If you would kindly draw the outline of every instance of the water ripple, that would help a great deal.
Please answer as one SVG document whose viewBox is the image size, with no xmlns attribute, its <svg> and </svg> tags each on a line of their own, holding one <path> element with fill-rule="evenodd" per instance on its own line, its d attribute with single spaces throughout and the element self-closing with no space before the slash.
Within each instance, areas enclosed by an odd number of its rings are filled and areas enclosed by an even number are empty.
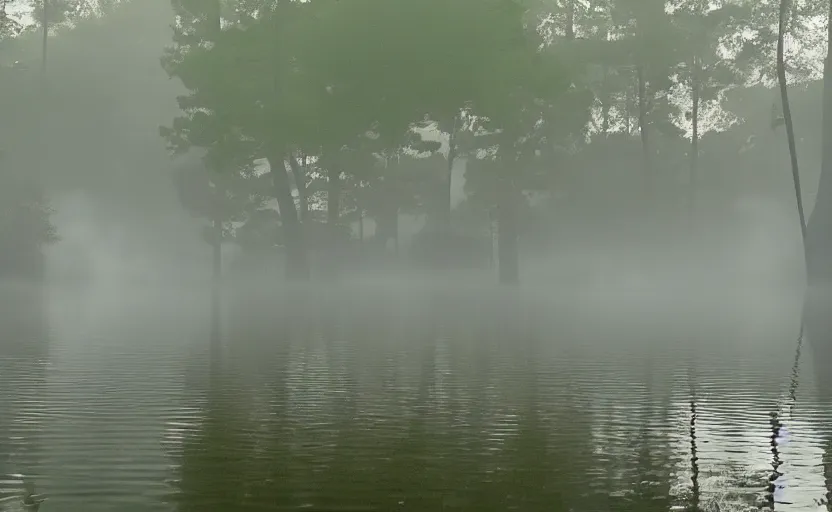
<svg viewBox="0 0 832 512">
<path fill-rule="evenodd" d="M 576 311 L 547 312 L 543 303 L 521 311 L 502 302 L 449 295 L 423 297 L 415 294 L 406 300 L 370 296 L 361 303 L 305 299 L 302 311 L 282 302 L 277 314 L 250 307 L 237 323 L 230 315 L 220 369 L 213 371 L 202 325 L 148 308 L 94 322 L 55 317 L 49 326 L 17 322 L 14 335 L 37 342 L 0 352 L 0 498 L 17 494 L 28 477 L 50 498 L 42 510 L 415 510 L 670 510 L 698 504 L 703 510 L 732 510 L 764 503 L 776 456 L 778 510 L 816 510 L 826 490 L 824 461 L 832 458 L 832 411 L 820 403 L 813 382 L 811 351 L 805 351 L 795 368 L 789 320 L 781 328 L 749 331 L 750 319 L 740 318 L 734 328 L 723 318 L 693 336 L 631 318 L 586 324 Z M 771 413 L 783 424 L 772 446 Z M 736 333 L 754 332 L 754 344 Z"/>
</svg>

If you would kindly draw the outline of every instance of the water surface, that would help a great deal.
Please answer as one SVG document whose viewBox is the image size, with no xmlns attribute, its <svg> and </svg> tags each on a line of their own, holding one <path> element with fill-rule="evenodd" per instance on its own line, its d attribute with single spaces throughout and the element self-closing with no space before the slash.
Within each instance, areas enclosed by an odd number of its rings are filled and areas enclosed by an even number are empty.
<svg viewBox="0 0 832 512">
<path fill-rule="evenodd" d="M 823 510 L 832 451 L 832 410 L 822 397 L 815 375 L 824 367 L 805 343 L 795 366 L 800 303 L 760 292 L 744 302 L 716 294 L 694 300 L 632 292 L 598 296 L 567 292 L 500 292 L 482 287 L 388 286 L 381 284 L 282 290 L 228 297 L 221 352 L 212 354 L 204 293 L 140 288 L 126 298 L 103 290 L 30 292 L 4 292 L 0 376 L 0 486 L 3 496 L 16 494 L 25 475 L 50 497 L 41 511 L 438 510 L 661 510 L 697 506 L 704 510 L 739 510 L 773 501 L 776 510 Z"/>
</svg>

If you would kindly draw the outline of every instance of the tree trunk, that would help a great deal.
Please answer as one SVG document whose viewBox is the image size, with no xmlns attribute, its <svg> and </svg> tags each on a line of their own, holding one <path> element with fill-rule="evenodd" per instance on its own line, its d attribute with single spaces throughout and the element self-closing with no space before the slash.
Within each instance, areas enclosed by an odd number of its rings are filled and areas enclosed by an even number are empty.
<svg viewBox="0 0 832 512">
<path fill-rule="evenodd" d="M 376 225 L 375 238 L 378 243 L 381 243 L 383 248 L 386 249 L 388 241 L 392 238 L 395 244 L 395 252 L 398 256 L 399 242 L 399 206 L 398 202 L 399 192 L 394 176 L 398 175 L 390 170 L 390 157 L 385 157 L 385 175 L 386 179 L 382 185 L 383 192 L 380 198 L 379 212 L 375 219 Z"/>
<path fill-rule="evenodd" d="M 359 208 L 359 232 L 360 248 L 363 253 L 364 248 L 365 232 L 365 224 L 364 219 L 365 213 L 363 208 Z"/>
<path fill-rule="evenodd" d="M 302 224 L 307 221 L 309 212 L 306 186 L 307 166 L 307 158 L 304 154 L 301 165 L 298 163 L 297 159 L 293 156 L 289 158 L 290 167 L 292 171 L 298 193 L 298 199 L 299 217 Z"/>
<path fill-rule="evenodd" d="M 827 20 L 827 55 L 824 63 L 823 80 L 823 116 L 821 140 L 826 142 L 822 145 L 822 165 L 814 209 L 807 226 L 805 244 L 808 287 L 804 304 L 803 321 L 804 331 L 813 348 L 818 388 L 823 401 L 828 403 L 832 397 L 832 381 L 829 370 L 832 354 L 830 311 L 831 300 L 828 292 L 832 279 L 832 209 L 832 146 L 829 142 L 832 138 L 832 0 L 829 0 Z M 823 459 L 823 472 L 826 489 L 826 509 L 832 512 L 832 439 L 827 439 Z"/>
<path fill-rule="evenodd" d="M 814 209 L 808 223 L 806 244 L 807 272 L 809 286 L 832 284 L 832 189 L 832 144 L 822 144 L 822 165 Z M 821 141 L 827 141 L 832 140 L 832 50 L 832 4 L 830 0 L 829 5 L 827 41 L 827 56 L 824 64 L 823 79 L 823 119 Z"/>
<path fill-rule="evenodd" d="M 629 87 L 626 89 L 624 102 L 625 118 L 626 132 L 629 136 L 633 136 L 632 115 L 632 106 L 633 108 L 632 92 Z"/>
<path fill-rule="evenodd" d="M 222 221 L 216 216 L 212 222 L 213 233 L 212 240 L 212 282 L 215 287 L 218 286 L 221 280 L 222 272 L 222 255 L 221 250 L 223 231 Z"/>
<path fill-rule="evenodd" d="M 42 0 L 42 18 L 41 22 L 42 26 L 42 70 L 45 71 L 47 66 L 48 47 L 49 13 L 49 5 L 48 0 Z"/>
<path fill-rule="evenodd" d="M 308 280 L 310 273 L 307 258 L 304 235 L 292 193 L 282 153 L 276 152 L 268 157 L 270 168 L 270 173 L 272 177 L 275 195 L 280 213 L 286 257 L 286 275 L 288 279 L 297 280 Z"/>
<path fill-rule="evenodd" d="M 783 111 L 783 117 L 785 122 L 796 201 L 801 232 L 804 243 L 804 253 L 805 255 L 806 226 L 803 205 L 796 146 L 793 123 L 789 104 L 784 57 L 784 39 L 786 28 L 786 19 L 788 12 L 788 0 L 781 0 L 780 4 L 777 55 L 777 71 Z"/>
<path fill-rule="evenodd" d="M 332 276 L 337 275 L 337 266 L 339 262 L 338 247 L 339 249 L 340 235 L 339 225 L 340 217 L 340 207 L 341 185 L 340 172 L 334 164 L 330 164 L 328 169 L 327 212 L 327 220 L 329 235 L 329 240 L 327 253 L 328 273 Z"/>
<path fill-rule="evenodd" d="M 518 231 L 516 215 L 517 197 L 516 185 L 511 174 L 514 170 L 504 166 L 499 171 L 498 184 L 497 238 L 498 276 L 500 284 L 514 285 L 519 283 L 519 276 Z"/>
<path fill-rule="evenodd" d="M 327 192 L 327 221 L 330 227 L 336 227 L 340 219 L 340 203 L 341 185 L 340 172 L 333 168 L 328 169 L 327 180 L 328 187 Z"/>
<path fill-rule="evenodd" d="M 610 96 L 608 92 L 608 70 L 606 65 L 604 65 L 603 72 L 603 80 L 602 85 L 603 91 L 601 99 L 602 120 L 601 131 L 604 138 L 606 139 L 609 135 L 610 123 L 610 112 L 611 108 L 610 101 Z"/>
<path fill-rule="evenodd" d="M 440 221 L 440 229 L 444 232 L 450 232 L 451 224 L 451 216 L 452 206 L 451 206 L 453 167 L 456 156 L 456 126 L 457 122 L 455 118 L 453 128 L 449 136 L 449 148 L 447 160 L 447 167 L 445 177 L 443 181 L 440 210 L 441 214 Z"/>
<path fill-rule="evenodd" d="M 302 160 L 300 172 L 300 185 L 302 192 L 299 192 L 300 200 L 300 217 L 302 222 L 307 221 L 309 216 L 308 193 L 306 181 L 309 173 L 309 162 L 308 155 L 304 154 Z"/>
<path fill-rule="evenodd" d="M 308 205 L 308 198 L 306 185 L 307 171 L 307 158 L 304 154 L 301 164 L 294 157 L 289 159 L 290 165 L 298 192 L 298 198 L 299 218 L 302 223 L 308 219 L 309 210 Z"/>
<path fill-rule="evenodd" d="M 699 123 L 700 89 L 700 61 L 694 54 L 691 72 L 691 90 L 692 108 L 691 112 L 692 134 L 690 153 L 689 188 L 689 197 L 688 201 L 689 213 L 689 220 L 692 226 L 694 220 L 696 207 L 696 191 L 698 163 Z"/>
<path fill-rule="evenodd" d="M 608 137 L 610 125 L 610 97 L 608 85 L 609 77 L 609 70 L 608 66 L 605 62 L 602 66 L 602 82 L 601 86 L 602 90 L 601 97 L 602 125 L 601 130 L 604 138 Z M 604 42 L 609 41 L 609 31 L 604 29 L 603 38 Z M 591 10 L 595 8 L 592 6 Z"/>
<path fill-rule="evenodd" d="M 652 200 L 652 164 L 650 156 L 647 120 L 647 89 L 643 65 L 637 66 L 638 108 L 638 123 L 642 147 L 644 172 L 645 188 L 648 200 Z"/>
<path fill-rule="evenodd" d="M 222 222 L 218 214 L 213 221 L 212 252 L 212 267 L 213 271 L 212 286 L 211 309 L 211 356 L 213 362 L 218 356 L 221 334 L 222 276 L 222 255 L 221 250 L 222 246 L 223 228 Z"/>
<path fill-rule="evenodd" d="M 575 39 L 575 0 L 568 0 L 567 5 L 567 16 L 565 34 L 567 40 L 571 41 Z"/>
</svg>

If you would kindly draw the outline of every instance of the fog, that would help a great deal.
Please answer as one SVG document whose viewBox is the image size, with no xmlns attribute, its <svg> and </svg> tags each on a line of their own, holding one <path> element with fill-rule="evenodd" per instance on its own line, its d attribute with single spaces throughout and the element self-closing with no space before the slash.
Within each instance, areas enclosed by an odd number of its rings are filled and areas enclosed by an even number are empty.
<svg viewBox="0 0 832 512">
<path fill-rule="evenodd" d="M 166 76 L 158 61 L 165 46 L 170 44 L 171 11 L 164 1 L 128 3 L 101 20 L 80 22 L 76 28 L 63 28 L 53 38 L 48 73 L 49 85 L 43 103 L 37 96 L 12 100 L 23 117 L 27 104 L 36 117 L 46 111 L 45 128 L 35 138 L 21 139 L 6 150 L 13 155 L 35 152 L 60 241 L 47 249 L 50 282 L 104 286 L 108 283 L 197 283 L 210 280 L 210 250 L 201 239 L 201 221 L 187 212 L 177 200 L 172 175 L 183 161 L 169 157 L 156 130 L 178 114 L 176 96 L 185 90 Z M 569 236 L 549 235 L 543 249 L 527 234 L 522 267 L 524 286 L 543 286 L 554 291 L 584 289 L 597 293 L 646 289 L 700 288 L 703 293 L 713 293 L 719 287 L 766 289 L 773 294 L 801 286 L 802 260 L 799 232 L 786 169 L 787 147 L 781 138 L 767 169 L 756 168 L 748 189 L 722 201 L 719 218 L 700 223 L 695 237 L 681 242 L 679 225 L 655 227 L 648 243 L 620 228 L 643 222 L 643 217 L 631 217 L 598 204 L 593 212 L 578 210 L 551 213 L 548 221 L 560 232 L 579 233 Z M 399 240 L 403 251 L 425 223 L 424 214 L 400 214 Z M 18 44 L 5 60 L 37 61 L 39 50 L 35 36 Z M 451 203 L 458 208 L 465 196 L 465 174 L 459 167 L 454 174 Z M 582 188 L 582 194 L 602 196 L 616 190 L 595 180 Z M 223 244 L 224 266 L 229 267 L 241 251 L 232 240 Z M 805 165 L 807 196 L 812 197 L 816 167 Z M 777 189 L 755 193 L 755 183 L 771 179 L 775 175 Z M 757 112 L 744 113 L 750 119 L 768 114 L 769 106 L 757 101 Z M 801 132 L 808 135 L 816 119 L 796 119 Z M 493 271 L 482 271 L 483 283 L 493 281 Z M 367 219 L 366 236 L 372 236 L 372 218 Z M 32 165 L 31 157 L 20 156 L 21 165 Z M 268 270 L 279 279 L 280 264 Z M 610 171 L 620 166 L 620 161 L 609 160 Z M 447 155 L 447 135 L 441 152 Z M 18 79 L 18 85 L 26 85 L 28 79 Z M 27 131 L 15 129 L 21 138 Z M 362 268 L 362 276 L 373 270 Z"/>
<path fill-rule="evenodd" d="M 442 510 L 486 510 L 481 498 L 446 496 L 534 459 L 553 459 L 551 467 L 527 469 L 559 483 L 564 503 L 598 493 L 607 507 L 658 466 L 650 482 L 670 504 L 726 503 L 744 493 L 786 508 L 799 511 L 832 486 L 828 421 L 828 286 L 807 269 L 785 131 L 773 110 L 772 46 L 759 49 L 750 63 L 732 63 L 732 82 L 704 86 L 694 142 L 687 57 L 664 55 L 661 43 L 635 47 L 648 66 L 647 79 L 616 49 L 574 46 L 599 36 L 602 24 L 578 2 L 536 2 L 506 25 L 483 9 L 462 29 L 470 4 L 448 12 L 446 26 L 405 1 L 388 10 L 367 8 L 367 21 L 345 2 L 285 2 L 272 9 L 257 1 L 193 4 L 163 0 L 83 1 L 50 28 L 46 66 L 35 7 L 21 0 L 11 13 L 30 29 L 0 39 L 0 335 L 0 397 L 0 465 L 0 507 L 32 475 L 71 511 L 107 486 L 69 473 L 74 467 L 113 481 L 114 495 L 101 501 L 102 511 L 129 505 L 193 511 L 181 502 L 233 509 L 228 503 L 330 505 L 330 479 L 354 482 L 342 501 L 358 496 L 361 478 L 387 478 L 369 502 L 437 511 L 433 496 L 404 487 L 419 480 L 441 488 L 423 463 L 455 481 L 442 497 Z M 789 78 L 806 216 L 822 203 L 822 81 L 808 70 L 795 37 Z M 531 476 L 497 476 L 502 510 L 548 502 Z M 771 445 L 778 465 L 780 428 L 795 432 L 783 473 L 769 474 Z M 496 47 L 530 28 L 529 15 L 541 25 L 525 43 L 497 59 Z M 287 482 L 262 490 L 279 458 Z M 340 458 L 373 462 L 348 472 Z M 668 46 L 689 38 L 662 32 Z M 765 488 L 787 473 L 794 483 Z M 379 449 L 361 436 L 377 431 Z M 707 59 L 703 70 L 724 79 Z M 420 35 L 429 25 L 439 43 Z M 747 486 L 733 466 L 747 469 Z"/>
</svg>

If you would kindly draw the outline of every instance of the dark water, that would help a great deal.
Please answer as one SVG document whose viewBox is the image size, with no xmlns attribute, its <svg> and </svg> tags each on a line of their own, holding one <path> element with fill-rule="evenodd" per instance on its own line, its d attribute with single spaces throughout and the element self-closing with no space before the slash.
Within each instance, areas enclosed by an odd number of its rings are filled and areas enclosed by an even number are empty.
<svg viewBox="0 0 832 512">
<path fill-rule="evenodd" d="M 832 410 L 818 385 L 823 367 L 807 342 L 796 359 L 799 303 L 751 291 L 745 300 L 718 294 L 696 299 L 630 294 L 514 293 L 500 297 L 485 288 L 441 292 L 427 287 L 366 286 L 347 289 L 284 290 L 278 297 L 252 293 L 229 303 L 221 355 L 211 354 L 207 299 L 200 293 L 142 290 L 125 299 L 108 290 L 3 294 L 0 354 L 0 489 L 5 497 L 17 493 L 25 476 L 49 497 L 41 511 L 231 511 L 235 510 L 414 511 L 670 510 L 697 507 L 701 510 L 749 510 L 773 500 L 776 510 L 823 510 L 832 453 Z M 775 493 L 767 486 L 776 477 Z"/>
</svg>

